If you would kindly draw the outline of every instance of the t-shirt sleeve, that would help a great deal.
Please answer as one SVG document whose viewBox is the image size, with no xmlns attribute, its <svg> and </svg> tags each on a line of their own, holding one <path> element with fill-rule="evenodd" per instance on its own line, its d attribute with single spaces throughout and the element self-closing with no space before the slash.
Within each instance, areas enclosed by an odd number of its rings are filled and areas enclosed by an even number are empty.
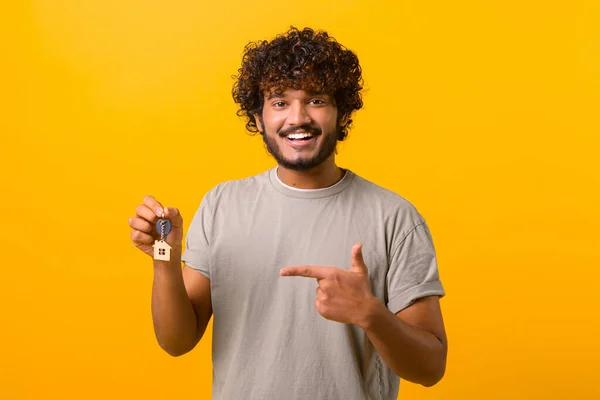
<svg viewBox="0 0 600 400">
<path fill-rule="evenodd" d="M 403 239 L 393 252 L 390 261 L 390 265 L 387 276 L 388 301 L 387 306 L 392 312 L 396 313 L 408 307 L 416 300 L 423 297 L 433 295 L 444 296 L 445 292 L 439 277 L 436 255 L 430 231 L 425 222 L 420 222 Z"/>
<path fill-rule="evenodd" d="M 186 237 L 186 245 L 182 257 L 182 261 L 188 266 L 196 270 L 209 279 L 210 279 L 210 241 L 213 216 L 209 198 L 210 192 L 204 198 L 201 203 L 190 224 Z"/>
</svg>

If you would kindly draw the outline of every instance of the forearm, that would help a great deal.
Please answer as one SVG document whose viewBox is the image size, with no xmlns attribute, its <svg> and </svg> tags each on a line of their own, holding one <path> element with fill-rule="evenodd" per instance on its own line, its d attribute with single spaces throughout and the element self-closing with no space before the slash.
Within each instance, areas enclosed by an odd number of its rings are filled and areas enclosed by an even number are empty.
<svg viewBox="0 0 600 400">
<path fill-rule="evenodd" d="M 378 300 L 374 299 L 366 305 L 364 316 L 359 326 L 363 328 L 374 347 L 392 371 L 403 379 L 426 386 L 431 386 L 437 383 L 443 376 L 445 371 L 447 348 L 446 344 L 431 333 L 407 324 L 390 311 Z"/>
<path fill-rule="evenodd" d="M 168 353 L 173 356 L 179 356 L 191 350 L 197 342 L 197 319 L 191 302 L 186 291 L 182 272 L 180 256 L 172 254 L 172 258 L 170 262 L 153 260 L 154 276 L 152 292 L 152 312 L 155 335 L 160 346 Z"/>
</svg>

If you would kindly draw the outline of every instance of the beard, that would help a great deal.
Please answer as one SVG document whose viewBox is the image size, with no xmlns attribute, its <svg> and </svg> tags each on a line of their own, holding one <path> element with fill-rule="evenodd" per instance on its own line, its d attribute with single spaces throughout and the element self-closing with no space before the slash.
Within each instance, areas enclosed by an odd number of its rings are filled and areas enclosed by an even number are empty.
<svg viewBox="0 0 600 400">
<path fill-rule="evenodd" d="M 275 138 L 269 136 L 266 132 L 263 124 L 263 132 L 262 137 L 268 151 L 275 159 L 280 166 L 287 169 L 297 171 L 306 171 L 317 167 L 330 157 L 336 151 L 337 145 L 337 134 L 330 134 L 323 136 L 321 128 L 306 125 L 285 130 L 278 132 L 279 137 L 283 137 L 287 134 L 295 131 L 302 130 L 311 133 L 316 137 L 322 137 L 322 142 L 316 153 L 312 157 L 293 160 L 286 159 L 283 155 Z M 339 128 L 336 125 L 336 132 Z"/>
</svg>

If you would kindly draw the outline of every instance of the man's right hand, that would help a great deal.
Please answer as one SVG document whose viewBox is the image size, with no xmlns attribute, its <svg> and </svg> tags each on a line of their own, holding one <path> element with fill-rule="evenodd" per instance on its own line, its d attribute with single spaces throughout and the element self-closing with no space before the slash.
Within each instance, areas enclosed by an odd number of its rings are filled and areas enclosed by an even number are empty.
<svg viewBox="0 0 600 400">
<path fill-rule="evenodd" d="M 131 234 L 131 239 L 134 245 L 149 256 L 153 257 L 154 253 L 153 245 L 155 241 L 160 239 L 160 234 L 157 230 L 156 223 L 160 217 L 170 220 L 172 225 L 171 231 L 167 237 L 167 243 L 172 247 L 174 251 L 181 254 L 183 234 L 183 220 L 177 208 L 169 207 L 164 207 L 152 196 L 146 196 L 141 204 L 136 207 L 136 216 L 129 219 L 129 224 L 132 229 Z"/>
</svg>

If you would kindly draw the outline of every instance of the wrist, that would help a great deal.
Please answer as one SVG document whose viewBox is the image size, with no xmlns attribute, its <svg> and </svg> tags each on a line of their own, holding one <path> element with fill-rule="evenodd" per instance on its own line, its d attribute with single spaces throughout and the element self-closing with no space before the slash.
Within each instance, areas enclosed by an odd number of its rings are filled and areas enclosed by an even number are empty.
<svg viewBox="0 0 600 400">
<path fill-rule="evenodd" d="M 367 300 L 362 303 L 362 307 L 360 307 L 359 313 L 355 325 L 356 325 L 366 331 L 373 325 L 373 323 L 381 313 L 387 309 L 377 298 L 371 295 Z"/>
</svg>

